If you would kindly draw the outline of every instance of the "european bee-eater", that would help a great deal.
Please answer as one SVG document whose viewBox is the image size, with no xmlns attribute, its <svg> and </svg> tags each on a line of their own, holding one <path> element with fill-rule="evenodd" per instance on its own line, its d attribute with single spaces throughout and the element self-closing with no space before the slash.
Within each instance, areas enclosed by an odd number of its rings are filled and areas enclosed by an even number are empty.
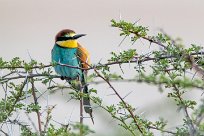
<svg viewBox="0 0 204 136">
<path fill-rule="evenodd" d="M 83 93 L 87 94 L 88 93 L 88 89 L 86 81 L 87 71 L 82 69 L 69 67 L 61 65 L 59 64 L 64 64 L 69 65 L 75 67 L 88 68 L 89 62 L 90 64 L 90 59 L 88 51 L 78 43 L 77 39 L 83 36 L 85 36 L 85 34 L 77 34 L 72 30 L 68 29 L 64 29 L 57 34 L 55 38 L 55 44 L 52 50 L 52 62 L 59 63 L 54 68 L 56 72 L 56 73 L 60 74 L 62 79 L 66 79 L 73 87 L 75 89 L 79 91 L 83 88 Z M 90 100 L 87 96 L 83 98 L 83 102 L 84 108 L 86 113 L 90 114 L 90 115 L 93 122 L 92 113 L 92 109 L 90 105 Z"/>
</svg>

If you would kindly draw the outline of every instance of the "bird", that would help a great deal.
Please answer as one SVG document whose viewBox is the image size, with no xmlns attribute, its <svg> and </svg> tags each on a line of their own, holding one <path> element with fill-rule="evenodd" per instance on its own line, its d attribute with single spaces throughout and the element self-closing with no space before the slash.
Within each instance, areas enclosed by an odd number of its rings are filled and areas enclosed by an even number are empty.
<svg viewBox="0 0 204 136">
<path fill-rule="evenodd" d="M 62 80 L 67 80 L 72 87 L 77 91 L 80 91 L 82 88 L 84 94 L 88 94 L 88 87 L 86 79 L 87 77 L 87 70 L 86 70 L 90 65 L 90 55 L 86 48 L 85 49 L 82 45 L 81 46 L 77 40 L 77 39 L 86 35 L 87 34 L 76 34 L 74 30 L 68 29 L 64 29 L 60 31 L 59 31 L 55 37 L 55 43 L 51 53 L 52 62 L 55 63 L 54 68 L 56 72 L 56 73 L 60 75 Z M 83 103 L 85 112 L 89 114 L 94 125 L 94 122 L 92 114 L 92 108 L 90 104 L 90 100 L 87 96 L 83 98 Z M 69 65 L 70 67 L 66 66 L 64 65 Z"/>
</svg>

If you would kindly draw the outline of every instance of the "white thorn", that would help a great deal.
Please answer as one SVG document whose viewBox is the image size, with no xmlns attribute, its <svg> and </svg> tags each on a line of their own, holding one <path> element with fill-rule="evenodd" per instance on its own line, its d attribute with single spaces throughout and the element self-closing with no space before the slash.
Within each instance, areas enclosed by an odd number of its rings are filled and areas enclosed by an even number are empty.
<svg viewBox="0 0 204 136">
<path fill-rule="evenodd" d="M 122 18 L 121 9 L 120 11 L 119 9 L 119 19 L 121 22 Z"/>
</svg>

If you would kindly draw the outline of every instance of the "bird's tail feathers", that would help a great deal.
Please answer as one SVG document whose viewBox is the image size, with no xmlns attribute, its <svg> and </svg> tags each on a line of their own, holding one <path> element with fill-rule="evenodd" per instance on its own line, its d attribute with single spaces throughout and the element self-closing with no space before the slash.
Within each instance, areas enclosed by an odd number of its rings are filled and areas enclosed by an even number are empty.
<svg viewBox="0 0 204 136">
<path fill-rule="evenodd" d="M 92 121 L 94 125 L 94 122 L 92 114 L 92 108 L 90 102 L 90 100 L 88 96 L 84 96 L 86 97 L 83 97 L 83 103 L 85 112 L 89 114 L 92 120 Z M 83 92 L 84 94 L 88 94 L 88 86 L 86 85 L 84 85 Z"/>
<path fill-rule="evenodd" d="M 83 96 L 83 101 L 84 111 L 89 114 L 94 125 L 94 122 L 92 114 L 92 108 L 90 103 L 90 99 L 88 95 L 89 91 L 88 93 L 88 83 L 87 85 L 85 79 L 82 79 L 82 81 L 78 80 L 67 80 L 71 85 L 74 90 L 78 91 L 83 89 L 84 97 Z"/>
</svg>

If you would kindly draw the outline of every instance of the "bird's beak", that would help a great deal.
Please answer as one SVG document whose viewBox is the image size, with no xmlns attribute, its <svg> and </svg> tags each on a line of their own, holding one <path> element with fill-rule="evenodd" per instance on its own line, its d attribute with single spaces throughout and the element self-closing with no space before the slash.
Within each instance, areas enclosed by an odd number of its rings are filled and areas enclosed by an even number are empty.
<svg viewBox="0 0 204 136">
<path fill-rule="evenodd" d="M 87 35 L 85 34 L 77 34 L 73 36 L 73 39 L 77 39 L 81 37 Z"/>
</svg>

